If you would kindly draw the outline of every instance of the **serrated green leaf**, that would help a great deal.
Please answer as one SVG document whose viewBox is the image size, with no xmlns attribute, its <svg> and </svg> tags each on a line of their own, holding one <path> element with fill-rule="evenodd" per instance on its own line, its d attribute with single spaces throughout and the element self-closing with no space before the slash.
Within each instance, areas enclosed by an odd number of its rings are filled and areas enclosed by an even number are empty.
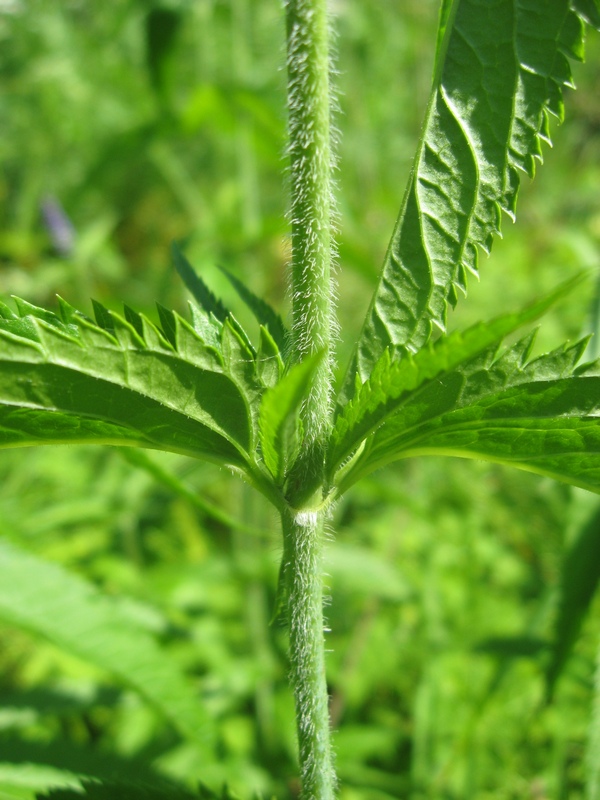
<svg viewBox="0 0 600 800">
<path fill-rule="evenodd" d="M 161 315 L 168 337 L 142 314 L 128 313 L 134 324 L 112 311 L 99 311 L 95 309 L 104 326 L 99 326 L 81 314 L 68 312 L 71 325 L 49 323 L 37 316 L 0 320 L 0 447 L 65 443 L 89 443 L 136 446 L 169 450 L 237 468 L 260 491 L 277 504 L 282 500 L 266 470 L 256 457 L 259 397 L 263 389 L 253 351 L 230 316 L 221 328 L 221 339 L 216 347 L 206 343 L 196 330 L 178 315 L 165 309 Z"/>
<path fill-rule="evenodd" d="M 503 315 L 487 322 L 480 322 L 465 330 L 443 337 L 420 350 L 417 354 L 393 361 L 390 348 L 386 350 L 375 366 L 370 377 L 364 384 L 357 386 L 354 397 L 341 410 L 335 422 L 328 457 L 328 468 L 330 476 L 346 461 L 362 442 L 399 408 L 407 394 L 449 372 L 494 346 L 498 346 L 504 338 L 520 327 L 537 319 L 584 279 L 585 274 L 580 274 L 562 284 L 545 297 L 516 312 Z"/>
<path fill-rule="evenodd" d="M 110 673 L 116 679 L 138 692 L 185 736 L 208 743 L 213 739 L 213 725 L 203 709 L 197 694 L 173 661 L 161 651 L 151 637 L 132 623 L 130 618 L 121 611 L 117 602 L 101 594 L 96 588 L 58 566 L 23 551 L 5 541 L 0 541 L 0 617 L 10 624 L 44 637 L 59 647 Z"/>
<path fill-rule="evenodd" d="M 549 476 L 596 492 L 600 492 L 600 378 L 595 366 L 574 369 L 586 346 L 586 340 L 528 362 L 532 339 L 530 335 L 497 357 L 496 346 L 451 371 L 442 374 L 408 395 L 398 408 L 366 441 L 365 448 L 339 483 L 341 492 L 361 476 L 395 459 L 434 454 L 491 460 Z"/>
<path fill-rule="evenodd" d="M 19 318 L 36 318 L 66 333 L 72 334 L 76 333 L 76 327 L 72 325 L 65 325 L 61 319 L 51 312 L 43 308 L 38 307 L 18 297 L 13 296 L 13 300 L 15 304 Z"/>
<path fill-rule="evenodd" d="M 310 391 L 314 375 L 324 357 L 323 353 L 318 353 L 293 366 L 278 384 L 264 394 L 260 410 L 259 423 L 261 447 L 264 461 L 272 475 L 281 483 L 287 470 L 297 455 L 301 441 L 300 412 L 303 403 Z"/>
<path fill-rule="evenodd" d="M 221 270 L 231 283 L 241 298 L 252 312 L 259 323 L 261 325 L 267 328 L 277 345 L 280 352 L 284 353 L 287 340 L 287 332 L 283 322 L 279 314 L 265 301 L 252 292 L 238 279 L 226 269 L 221 268 Z"/>
<path fill-rule="evenodd" d="M 190 309 L 193 327 L 207 345 L 217 348 L 220 348 L 222 329 L 222 324 L 213 314 L 207 314 L 190 301 L 188 305 Z"/>
<path fill-rule="evenodd" d="M 240 333 L 240 328 L 236 325 L 233 317 L 229 317 L 223 325 L 221 348 L 225 370 L 235 384 L 245 404 L 245 410 L 250 423 L 249 429 L 250 439 L 249 452 L 253 453 L 257 444 L 258 420 L 258 412 L 261 396 L 264 390 L 257 368 L 256 355 L 244 334 Z"/>
<path fill-rule="evenodd" d="M 99 327 L 109 332 L 113 332 L 113 322 L 109 310 L 96 300 L 92 299 L 92 304 L 96 322 Z"/>
<path fill-rule="evenodd" d="M 214 348 L 207 346 L 189 325 L 177 315 L 168 312 L 170 343 L 141 315 L 134 316 L 135 326 L 113 312 L 98 312 L 103 322 L 102 328 L 83 317 L 71 316 L 76 324 L 49 322 L 39 314 L 24 318 L 30 327 L 24 332 L 18 319 L 16 328 L 0 329 L 0 446 L 69 442 L 128 444 L 172 450 L 243 468 L 253 452 L 254 433 L 245 390 L 238 373 L 228 374 L 223 359 Z M 4 320 L 5 325 L 11 327 L 13 320 Z"/>
<path fill-rule="evenodd" d="M 473 648 L 475 652 L 489 655 L 501 659 L 516 659 L 520 658 L 529 659 L 536 659 L 543 655 L 547 652 L 549 644 L 546 640 L 529 636 L 514 636 L 512 637 L 494 637 L 483 640 L 477 643 Z"/>
<path fill-rule="evenodd" d="M 595 28 L 600 28 L 600 4 L 599 0 L 572 0 L 571 5 L 574 10 L 587 22 Z"/>
<path fill-rule="evenodd" d="M 436 330 L 444 330 L 448 303 L 454 305 L 459 293 L 466 291 L 468 273 L 477 274 L 478 248 L 488 252 L 500 228 L 501 210 L 514 217 L 521 170 L 533 176 L 536 158 L 541 160 L 541 140 L 548 140 L 548 114 L 563 118 L 563 87 L 572 85 L 569 63 L 564 53 L 579 59 L 583 54 L 583 30 L 580 17 L 598 26 L 597 4 L 580 0 L 552 0 L 544 3 L 531 0 L 503 0 L 490 7 L 488 0 L 462 0 L 444 4 L 441 20 L 443 31 L 426 119 L 406 194 L 384 263 L 383 270 L 369 310 L 343 390 L 344 398 L 351 397 L 355 372 L 364 382 L 387 347 L 394 358 L 420 349 Z"/>
<path fill-rule="evenodd" d="M 57 295 L 57 302 L 58 300 L 60 318 L 67 325 L 71 324 L 76 325 L 82 320 L 93 324 L 92 320 L 87 316 L 77 309 L 73 307 L 65 300 L 61 296 Z"/>
</svg>

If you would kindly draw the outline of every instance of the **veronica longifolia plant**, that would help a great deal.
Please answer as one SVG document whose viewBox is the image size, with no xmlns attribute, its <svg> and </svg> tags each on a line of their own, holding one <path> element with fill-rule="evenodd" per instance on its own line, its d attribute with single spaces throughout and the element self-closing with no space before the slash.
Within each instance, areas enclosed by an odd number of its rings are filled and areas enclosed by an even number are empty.
<svg viewBox="0 0 600 800">
<path fill-rule="evenodd" d="M 121 316 L 94 304 L 94 321 L 60 299 L 57 315 L 16 299 L 14 309 L 0 305 L 0 444 L 5 447 L 82 442 L 162 449 L 228 466 L 264 495 L 281 514 L 284 550 L 278 598 L 289 622 L 291 677 L 296 703 L 303 800 L 331 800 L 336 784 L 331 755 L 323 645 L 321 554 L 324 525 L 331 503 L 361 478 L 395 460 L 429 454 L 482 458 L 547 475 L 592 491 L 600 491 L 600 373 L 597 364 L 580 364 L 585 340 L 531 359 L 532 334 L 504 347 L 504 338 L 541 316 L 566 287 L 520 311 L 488 320 L 451 335 L 445 334 L 447 310 L 467 288 L 469 275 L 477 275 L 478 250 L 489 251 L 504 212 L 513 218 L 521 172 L 532 175 L 544 141 L 549 143 L 549 118 L 563 116 L 563 87 L 572 85 L 568 58 L 582 60 L 586 24 L 600 29 L 600 0 L 443 0 L 434 73 L 426 116 L 404 198 L 378 283 L 339 396 L 334 396 L 332 363 L 335 322 L 331 281 L 332 239 L 329 24 L 325 0 L 288 0 L 286 6 L 292 256 L 290 275 L 293 308 L 289 332 L 276 312 L 232 277 L 233 284 L 260 322 L 260 339 L 254 344 L 229 310 L 212 294 L 176 247 L 174 263 L 194 298 L 188 319 L 158 306 L 158 324 L 126 306 Z M 188 712 L 179 717 L 179 725 L 201 724 Z"/>
</svg>

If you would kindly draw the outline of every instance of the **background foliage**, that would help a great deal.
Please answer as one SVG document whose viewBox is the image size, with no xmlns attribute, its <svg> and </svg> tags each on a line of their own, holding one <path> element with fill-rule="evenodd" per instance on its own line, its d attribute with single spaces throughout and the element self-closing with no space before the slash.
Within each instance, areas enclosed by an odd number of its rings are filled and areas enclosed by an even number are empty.
<svg viewBox="0 0 600 800">
<path fill-rule="evenodd" d="M 600 570 L 597 498 L 538 477 L 487 465 L 439 459 L 400 464 L 373 476 L 343 499 L 336 512 L 336 540 L 329 545 L 329 672 L 342 800 L 481 798 L 583 798 L 600 610 L 594 596 Z M 1 0 L 0 7 L 0 290 L 46 306 L 58 292 L 75 306 L 89 309 L 90 295 L 117 311 L 116 297 L 154 316 L 153 301 L 184 310 L 185 294 L 169 266 L 169 242 L 184 238 L 190 261 L 251 327 L 218 266 L 226 267 L 279 307 L 285 307 L 286 193 L 281 178 L 285 140 L 282 14 L 278 4 L 257 0 L 89 3 L 75 0 Z M 199 780 L 217 789 L 225 780 L 245 799 L 254 791 L 284 799 L 296 796 L 293 707 L 286 680 L 285 629 L 271 621 L 280 546 L 276 523 L 261 501 L 223 471 L 162 453 L 147 457 L 113 449 L 45 448 L 1 453 L 0 463 L 0 531 L 9 543 L 85 579 L 111 598 L 189 674 L 214 725 L 209 749 L 180 734 L 136 694 L 105 671 L 9 620 L 0 626 L 0 798 L 34 798 L 35 791 L 101 774 L 171 777 L 191 787 Z M 376 3 L 340 0 L 334 6 L 338 18 L 340 241 L 340 365 L 344 364 L 380 266 L 417 138 L 431 75 L 437 6 L 433 0 Z M 582 268 L 600 267 L 600 41 L 590 38 L 588 64 L 575 72 L 579 91 L 567 98 L 566 123 L 553 133 L 555 148 L 533 184 L 522 189 L 518 226 L 504 222 L 505 239 L 481 265 L 482 279 L 452 317 L 452 327 L 510 309 Z M 539 346 L 550 347 L 596 326 L 588 284 L 544 322 Z M 58 241 L 45 221 L 50 202 L 59 202 L 71 221 Z"/>
</svg>

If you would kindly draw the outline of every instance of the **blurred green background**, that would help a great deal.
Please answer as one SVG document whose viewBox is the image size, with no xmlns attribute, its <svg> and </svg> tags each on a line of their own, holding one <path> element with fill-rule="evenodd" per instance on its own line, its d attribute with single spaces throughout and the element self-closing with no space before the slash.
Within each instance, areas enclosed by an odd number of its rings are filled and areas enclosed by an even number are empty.
<svg viewBox="0 0 600 800">
<path fill-rule="evenodd" d="M 279 2 L 264 0 L 111 0 L 0 0 L 0 292 L 54 308 L 56 293 L 89 314 L 91 296 L 119 311 L 122 301 L 153 315 L 154 301 L 185 311 L 186 295 L 170 266 L 169 244 L 177 238 L 204 279 L 251 326 L 218 268 L 224 265 L 280 309 L 287 308 L 285 278 L 289 249 L 286 209 L 283 16 Z M 565 560 L 598 507 L 595 497 L 539 477 L 486 464 L 439 459 L 399 464 L 356 487 L 336 508 L 328 551 L 328 662 L 341 800 L 555 800 L 583 798 L 600 616 L 599 600 L 584 604 L 584 624 L 548 703 L 545 678 L 565 586 Z M 0 455 L 0 532 L 10 541 L 81 576 L 123 602 L 192 678 L 216 725 L 217 751 L 200 757 L 195 744 L 181 740 L 136 695 L 111 681 L 109 676 L 18 628 L 0 625 L 0 799 L 32 797 L 32 790 L 73 776 L 89 753 L 125 764 L 144 763 L 191 786 L 199 779 L 216 788 L 226 781 L 245 799 L 257 792 L 283 799 L 297 797 L 293 708 L 286 680 L 286 632 L 281 624 L 270 625 L 281 545 L 276 520 L 260 500 L 222 470 L 159 453 L 141 460 L 118 450 L 81 447 L 3 451 Z M 340 366 L 344 364 L 365 312 L 398 210 L 428 96 L 438 4 L 435 0 L 334 0 L 338 81 Z M 578 92 L 567 95 L 565 124 L 552 130 L 555 146 L 533 184 L 524 178 L 517 226 L 504 219 L 504 238 L 481 263 L 482 280 L 449 318 L 451 327 L 511 309 L 583 268 L 600 267 L 600 36 L 589 37 L 587 64 L 574 69 Z M 590 283 L 544 320 L 538 346 L 553 347 L 594 327 Z M 70 221 L 58 242 L 45 221 L 58 204 Z M 586 561 L 592 591 L 600 573 L 599 553 Z"/>
</svg>

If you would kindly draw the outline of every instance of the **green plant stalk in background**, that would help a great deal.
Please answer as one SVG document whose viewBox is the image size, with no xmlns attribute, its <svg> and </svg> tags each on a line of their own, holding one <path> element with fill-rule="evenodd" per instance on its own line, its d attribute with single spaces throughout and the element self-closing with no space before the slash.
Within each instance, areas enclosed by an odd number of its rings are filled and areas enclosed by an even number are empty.
<svg viewBox="0 0 600 800">
<path fill-rule="evenodd" d="M 333 301 L 332 280 L 332 196 L 331 181 L 332 161 L 331 144 L 328 27 L 326 0 L 288 0 L 286 7 L 289 135 L 291 188 L 292 257 L 291 272 L 292 320 L 290 361 L 296 364 L 321 354 L 314 376 L 312 388 L 299 413 L 304 432 L 302 449 L 288 481 L 287 506 L 282 515 L 284 539 L 287 543 L 285 571 L 287 581 L 291 676 L 295 697 L 303 798 L 333 799 L 335 781 L 331 753 L 328 702 L 323 641 L 322 556 L 325 512 L 322 508 L 325 448 L 331 425 Z"/>
</svg>

